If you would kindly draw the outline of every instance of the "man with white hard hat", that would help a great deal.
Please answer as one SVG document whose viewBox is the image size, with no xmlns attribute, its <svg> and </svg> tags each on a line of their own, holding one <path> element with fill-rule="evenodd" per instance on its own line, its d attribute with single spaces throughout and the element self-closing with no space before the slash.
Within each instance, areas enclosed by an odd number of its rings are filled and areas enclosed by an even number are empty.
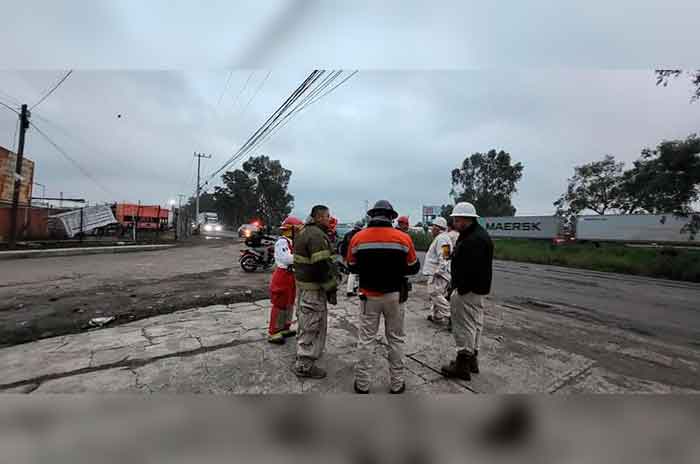
<svg viewBox="0 0 700 464">
<path fill-rule="evenodd" d="M 493 244 L 485 229 L 477 221 L 478 216 L 474 206 L 466 201 L 456 204 L 451 215 L 454 221 L 454 227 L 460 234 L 451 259 L 451 286 L 453 290 L 450 301 L 452 325 L 452 332 L 455 339 L 457 351 L 456 360 L 442 367 L 442 374 L 448 377 L 454 377 L 471 381 L 471 374 L 479 374 L 478 355 L 480 338 L 483 327 L 484 297 L 490 293 L 492 279 Z"/>
<path fill-rule="evenodd" d="M 446 219 L 439 217 L 433 221 L 431 231 L 434 238 L 426 254 L 423 274 L 428 277 L 428 285 L 431 314 L 428 315 L 428 320 L 436 324 L 441 324 L 447 322 L 450 316 L 450 304 L 447 299 L 447 293 L 451 278 L 450 273 L 450 259 L 453 249 L 453 244 L 447 231 L 448 227 Z"/>
</svg>

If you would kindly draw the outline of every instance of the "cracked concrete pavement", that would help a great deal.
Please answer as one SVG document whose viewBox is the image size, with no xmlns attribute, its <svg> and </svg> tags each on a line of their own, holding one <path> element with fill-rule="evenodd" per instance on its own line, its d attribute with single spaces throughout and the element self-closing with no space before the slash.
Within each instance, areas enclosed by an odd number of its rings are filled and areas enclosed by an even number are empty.
<svg viewBox="0 0 700 464">
<path fill-rule="evenodd" d="M 330 373 L 325 380 L 298 380 L 292 371 L 296 343 L 277 346 L 266 342 L 269 300 L 193 308 L 110 327 L 7 347 L 0 350 L 0 393 L 45 393 L 127 392 L 134 393 L 351 393 L 356 348 L 358 301 L 341 297 L 338 305 L 329 310 L 329 332 L 326 353 L 320 364 Z M 576 308 L 549 304 L 547 308 L 489 298 L 485 321 L 486 326 L 481 355 L 482 373 L 469 382 L 444 379 L 439 373 L 440 365 L 454 356 L 453 339 L 447 329 L 434 326 L 426 320 L 427 292 L 424 284 L 417 284 L 407 306 L 406 321 L 407 343 L 406 349 L 407 385 L 411 393 L 688 393 L 700 391 L 700 351 L 691 345 L 660 339 L 596 320 L 575 318 Z M 388 369 L 385 345 L 380 341 L 376 347 L 374 393 L 385 393 L 388 387 Z"/>
</svg>

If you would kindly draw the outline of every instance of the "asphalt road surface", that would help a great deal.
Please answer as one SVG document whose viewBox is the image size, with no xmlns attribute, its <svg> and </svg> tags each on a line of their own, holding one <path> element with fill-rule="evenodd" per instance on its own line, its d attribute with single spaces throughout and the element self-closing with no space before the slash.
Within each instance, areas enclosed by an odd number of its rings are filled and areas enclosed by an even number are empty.
<svg viewBox="0 0 700 464">
<path fill-rule="evenodd" d="M 0 272 L 0 345 L 78 331 L 93 317 L 116 315 L 127 321 L 204 304 L 222 304 L 266 298 L 270 272 L 244 273 L 237 263 L 242 245 L 227 237 L 203 237 L 197 246 L 185 246 L 161 251 L 112 255 L 78 256 L 2 261 Z M 553 312 L 563 305 L 567 306 L 567 316 L 596 322 L 687 345 L 700 346 L 700 285 L 696 284 L 548 266 L 496 261 L 492 298 L 507 303 L 524 304 L 535 310 Z M 418 255 L 424 262 L 424 252 Z"/>
<path fill-rule="evenodd" d="M 494 279 L 492 293 L 494 299 L 521 304 L 529 303 L 532 308 L 539 308 L 543 311 L 551 310 L 551 306 L 563 304 L 572 308 L 571 316 L 583 319 L 589 319 L 648 335 L 684 342 L 700 346 L 700 284 L 551 266 L 503 261 L 495 261 L 494 266 Z M 423 264 L 426 255 L 422 252 L 417 254 Z"/>
</svg>

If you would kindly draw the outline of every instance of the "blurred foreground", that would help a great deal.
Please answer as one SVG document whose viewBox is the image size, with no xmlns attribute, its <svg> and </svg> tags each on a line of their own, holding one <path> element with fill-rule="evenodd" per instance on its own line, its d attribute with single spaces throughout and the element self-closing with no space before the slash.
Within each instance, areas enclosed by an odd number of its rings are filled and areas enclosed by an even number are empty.
<svg viewBox="0 0 700 464">
<path fill-rule="evenodd" d="M 631 462 L 639 464 L 655 462 L 692 463 L 700 460 L 700 407 L 694 397 L 624 397 L 616 396 L 575 398 L 473 397 L 351 398 L 283 397 L 223 399 L 183 397 L 101 396 L 44 397 L 4 396 L 0 401 L 0 446 L 3 462 L 17 464 L 47 462 L 54 464 L 111 463 L 203 463 L 258 462 L 391 463 L 414 464 L 441 462 L 591 463 L 606 462 Z"/>
</svg>

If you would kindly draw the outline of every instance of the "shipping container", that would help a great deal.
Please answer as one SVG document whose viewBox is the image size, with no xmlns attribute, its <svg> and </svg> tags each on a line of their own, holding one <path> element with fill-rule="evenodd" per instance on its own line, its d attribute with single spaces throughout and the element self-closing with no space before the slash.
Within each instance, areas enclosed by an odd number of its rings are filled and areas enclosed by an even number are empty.
<svg viewBox="0 0 700 464">
<path fill-rule="evenodd" d="M 578 241 L 601 241 L 635 243 L 695 243 L 689 231 L 690 218 L 677 217 L 672 214 L 654 215 L 641 215 L 613 215 L 581 216 L 577 217 L 575 236 Z"/>
<path fill-rule="evenodd" d="M 107 205 L 101 206 L 94 206 L 77 209 L 67 212 L 55 215 L 49 216 L 49 230 L 54 236 L 58 236 L 72 238 L 81 233 L 85 234 L 99 228 L 104 227 L 117 222 L 114 216 L 111 208 Z"/>
<path fill-rule="evenodd" d="M 557 216 L 514 216 L 510 217 L 482 217 L 477 220 L 488 232 L 490 236 L 498 238 L 554 239 L 560 236 L 562 223 L 562 218 Z"/>
<path fill-rule="evenodd" d="M 119 203 L 112 206 L 113 212 L 116 219 L 123 227 L 132 227 L 135 222 L 137 223 L 137 229 L 151 229 L 153 230 L 166 228 L 168 224 L 169 212 L 168 208 L 163 208 L 157 205 L 143 205 L 123 203 Z"/>
</svg>

